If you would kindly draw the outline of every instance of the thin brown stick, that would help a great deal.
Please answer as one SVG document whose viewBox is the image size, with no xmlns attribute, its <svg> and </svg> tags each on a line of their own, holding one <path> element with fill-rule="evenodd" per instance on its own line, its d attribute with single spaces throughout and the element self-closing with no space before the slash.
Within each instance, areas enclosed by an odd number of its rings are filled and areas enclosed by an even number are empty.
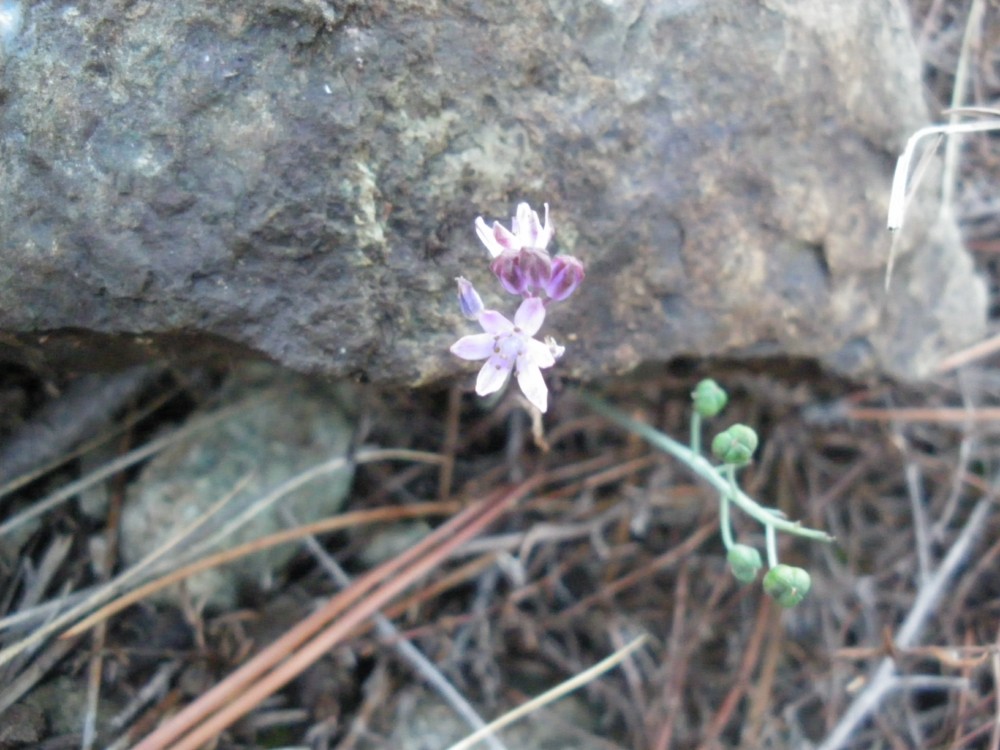
<svg viewBox="0 0 1000 750">
<path fill-rule="evenodd" d="M 332 597 L 325 606 L 306 618 L 242 667 L 164 724 L 136 746 L 135 750 L 191 750 L 208 741 L 300 673 L 334 645 L 355 626 L 375 612 L 463 543 L 501 515 L 508 507 L 533 490 L 538 481 L 531 480 L 511 490 L 499 492 L 461 512 L 408 550 L 357 579 L 351 587 Z M 406 571 L 396 579 L 386 580 L 401 570 Z M 347 609 L 363 598 L 362 603 L 352 609 Z M 192 730 L 179 744 L 175 742 Z M 318 632 L 325 627 L 324 631 L 307 643 Z"/>
<path fill-rule="evenodd" d="M 452 550 L 463 544 L 499 517 L 508 507 L 530 491 L 533 483 L 529 481 L 512 490 L 499 493 L 475 507 L 469 520 L 424 554 L 420 554 L 412 565 L 407 563 L 403 573 L 380 586 L 368 587 L 354 597 L 359 603 L 327 626 L 319 635 L 288 656 L 287 660 L 259 680 L 178 742 L 170 747 L 174 750 L 194 750 L 214 738 L 223 730 L 293 679 L 341 641 L 352 629 L 378 611 L 393 598 L 442 562 Z M 379 568 L 389 567 L 392 572 L 403 566 L 393 560 Z M 385 581 L 391 571 L 378 576 L 378 581 Z M 411 551 L 423 546 L 422 543 L 415 546 Z M 143 750 L 141 745 L 135 750 Z"/>
<path fill-rule="evenodd" d="M 177 442 L 212 426 L 238 413 L 255 407 L 274 396 L 274 391 L 265 391 L 260 394 L 220 409 L 187 424 L 164 436 L 149 442 L 107 463 L 83 477 L 60 488 L 50 495 L 36 502 L 29 508 L 6 520 L 0 526 L 0 537 L 67 501 L 89 487 L 111 476 L 120 472 Z"/>
<path fill-rule="evenodd" d="M 86 713 L 82 735 L 81 746 L 82 750 L 90 750 L 96 741 L 97 729 L 97 714 L 104 668 L 104 653 L 108 629 L 102 625 L 92 634 L 91 651 L 86 698 Z M 105 550 L 101 564 L 100 574 L 105 582 L 111 576 L 118 550 L 118 543 L 122 510 L 125 495 L 124 476 L 120 474 L 116 478 L 114 490 L 111 495 L 104 535 L 105 541 Z M 128 451 L 131 433 L 125 433 L 125 439 L 121 447 L 123 453 Z"/>
<path fill-rule="evenodd" d="M 441 453 L 445 460 L 441 464 L 439 476 L 438 500 L 444 500 L 451 496 L 453 482 L 455 458 L 458 446 L 459 435 L 461 396 L 461 390 L 457 385 L 453 385 L 448 391 L 448 403 L 445 424 L 445 434 L 441 449 Z"/>
<path fill-rule="evenodd" d="M 195 561 L 133 590 L 104 606 L 69 629 L 60 637 L 67 638 L 76 636 L 128 607 L 160 590 L 205 570 L 234 562 L 246 556 L 281 544 L 299 540 L 306 537 L 351 527 L 382 521 L 456 513 L 460 506 L 457 502 L 435 502 L 409 506 L 387 507 L 346 513 L 291 529 L 280 531 Z"/>
<path fill-rule="evenodd" d="M 727 725 L 740 700 L 747 690 L 753 670 L 758 661 L 762 644 L 772 619 L 770 598 L 762 598 L 754 630 L 747 644 L 734 683 L 728 692 L 721 705 L 704 734 L 700 746 L 702 748 L 711 748 Z"/>
<path fill-rule="evenodd" d="M 747 719 L 740 737 L 741 744 L 746 747 L 756 747 L 761 745 L 760 737 L 764 722 L 769 713 L 773 713 L 772 702 L 775 681 L 783 650 L 784 639 L 775 636 L 775 632 L 780 628 L 780 612 L 771 607 L 770 635 L 762 658 L 760 670 L 751 688 L 749 706 L 747 710 Z"/>
<path fill-rule="evenodd" d="M 689 555 L 717 530 L 718 522 L 714 520 L 697 529 L 682 543 L 653 559 L 645 565 L 618 579 L 605 585 L 597 592 L 581 600 L 556 615 L 560 619 L 567 619 L 580 615 L 597 602 L 609 602 L 615 594 L 634 585 L 639 581 L 657 571 L 674 564 L 679 560 Z"/>
<path fill-rule="evenodd" d="M 669 750 L 677 718 L 683 706 L 682 687 L 685 681 L 689 662 L 688 651 L 685 641 L 686 632 L 685 623 L 689 590 L 689 567 L 686 563 L 681 565 L 674 591 L 674 610 L 668 647 L 668 660 L 665 672 L 670 677 L 665 681 L 662 699 L 666 705 L 666 717 L 660 726 L 652 745 L 655 750 Z"/>
<path fill-rule="evenodd" d="M 885 408 L 869 407 L 847 407 L 846 416 L 849 420 L 883 422 L 918 422 L 963 425 L 967 424 L 1000 421 L 1000 407 L 983 407 L 972 409 L 945 407 Z"/>
<path fill-rule="evenodd" d="M 1000 746 L 1000 686 L 1000 659 L 1000 648 L 993 654 L 992 663 L 992 669 L 994 684 L 993 692 L 995 701 L 993 726 L 991 734 L 990 749 L 995 750 Z M 998 629 L 996 640 L 996 645 L 1000 647 L 1000 632 Z"/>
<path fill-rule="evenodd" d="M 934 370 L 941 375 L 989 356 L 1000 350 L 1000 333 L 952 354 L 940 361 Z M 998 243 L 998 251 L 1000 251 L 1000 243 Z"/>
</svg>

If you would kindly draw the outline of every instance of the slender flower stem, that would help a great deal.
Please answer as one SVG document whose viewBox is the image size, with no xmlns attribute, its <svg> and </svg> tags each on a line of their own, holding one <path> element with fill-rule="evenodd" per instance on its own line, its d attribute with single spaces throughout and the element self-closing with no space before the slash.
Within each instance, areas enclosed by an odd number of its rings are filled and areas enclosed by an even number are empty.
<svg viewBox="0 0 1000 750">
<path fill-rule="evenodd" d="M 696 411 L 692 413 L 690 425 L 690 447 L 693 453 L 701 455 L 702 421 L 701 415 Z"/>
<path fill-rule="evenodd" d="M 735 466 L 727 464 L 723 468 L 729 483 L 729 493 L 720 493 L 720 524 L 724 542 L 727 550 L 733 545 L 733 539 L 729 509 L 730 499 L 734 497 L 738 494 L 739 490 L 736 480 Z"/>
<path fill-rule="evenodd" d="M 719 470 L 703 457 L 682 444 L 650 426 L 632 418 L 595 395 L 581 391 L 580 396 L 590 408 L 621 426 L 639 435 L 653 446 L 670 454 L 682 462 L 711 485 L 721 495 L 726 495 L 742 510 L 760 523 L 775 530 L 818 541 L 831 542 L 835 539 L 824 531 L 806 528 L 799 523 L 777 517 L 740 490 L 733 491 L 728 480 Z"/>
<path fill-rule="evenodd" d="M 777 551 L 776 536 L 776 532 L 772 526 L 765 526 L 765 530 L 766 550 L 769 568 L 773 568 L 779 564 Z"/>
<path fill-rule="evenodd" d="M 734 543 L 730 521 L 730 502 L 728 494 L 720 494 L 720 525 L 721 533 L 724 545 L 727 551 L 731 549 Z"/>
<path fill-rule="evenodd" d="M 740 492 L 736 478 L 736 467 L 731 464 L 725 464 L 722 469 L 728 481 L 730 493 L 734 496 Z"/>
</svg>

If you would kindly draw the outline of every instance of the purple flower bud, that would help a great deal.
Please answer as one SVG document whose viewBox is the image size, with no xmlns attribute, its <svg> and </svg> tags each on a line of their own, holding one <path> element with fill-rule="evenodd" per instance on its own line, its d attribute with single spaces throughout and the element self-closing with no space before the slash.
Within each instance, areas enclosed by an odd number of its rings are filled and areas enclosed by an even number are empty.
<svg viewBox="0 0 1000 750">
<path fill-rule="evenodd" d="M 459 303 L 462 313 L 467 319 L 476 320 L 484 308 L 483 302 L 471 283 L 463 277 L 457 277 Z"/>
<path fill-rule="evenodd" d="M 528 280 L 521 271 L 518 254 L 505 252 L 493 259 L 490 265 L 491 270 L 508 293 L 520 295 L 524 293 L 527 287 Z"/>
<path fill-rule="evenodd" d="M 524 248 L 515 253 L 505 252 L 495 258 L 491 264 L 491 269 L 508 292 L 514 294 L 529 294 L 543 290 L 551 275 L 552 269 L 551 260 L 546 252 Z"/>
<path fill-rule="evenodd" d="M 551 274 L 543 287 L 549 298 L 555 301 L 562 301 L 569 297 L 585 278 L 585 271 L 582 263 L 572 256 L 558 255 L 551 261 Z"/>
</svg>

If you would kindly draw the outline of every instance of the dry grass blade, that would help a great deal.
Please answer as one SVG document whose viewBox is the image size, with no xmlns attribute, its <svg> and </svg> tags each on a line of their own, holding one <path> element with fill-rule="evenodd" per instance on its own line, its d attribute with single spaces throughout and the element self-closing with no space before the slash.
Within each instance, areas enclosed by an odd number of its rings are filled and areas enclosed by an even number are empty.
<svg viewBox="0 0 1000 750">
<path fill-rule="evenodd" d="M 499 492 L 460 513 L 405 552 L 357 579 L 350 588 L 330 599 L 325 606 L 315 612 L 191 705 L 169 720 L 136 746 L 136 750 L 193 750 L 212 738 L 298 674 L 331 648 L 354 627 L 365 620 L 448 556 L 454 550 L 498 518 L 512 505 L 534 490 L 539 481 L 534 479 L 506 492 Z"/>
<path fill-rule="evenodd" d="M 184 539 L 204 523 L 242 490 L 250 477 L 244 477 L 233 489 L 219 500 L 204 514 L 190 523 L 175 536 L 138 563 L 101 587 L 83 600 L 33 632 L 28 636 L 0 651 L 0 666 L 6 664 L 18 655 L 64 629 L 86 613 L 117 595 L 172 549 L 183 543 Z"/>
<path fill-rule="evenodd" d="M 187 564 L 120 597 L 69 628 L 61 637 L 66 638 L 75 637 L 117 613 L 154 593 L 200 572 L 234 562 L 246 556 L 278 545 L 300 540 L 316 535 L 372 523 L 409 518 L 428 517 L 456 512 L 460 508 L 457 502 L 433 502 L 409 506 L 380 508 L 363 511 L 350 512 L 266 536 Z"/>
<path fill-rule="evenodd" d="M 887 219 L 887 228 L 893 232 L 902 228 L 908 198 L 912 191 L 907 191 L 910 184 L 910 168 L 918 142 L 929 136 L 941 137 L 951 135 L 1000 130 L 1000 122 L 994 120 L 985 122 L 974 122 L 932 125 L 917 130 L 908 140 L 903 153 L 899 158 L 893 180 Z M 916 184 L 923 172 L 919 168 L 912 182 Z"/>
<path fill-rule="evenodd" d="M 45 675 L 61 660 L 72 652 L 77 645 L 79 641 L 74 640 L 54 643 L 39 655 L 32 663 L 15 678 L 6 683 L 0 693 L 0 716 L 40 682 Z"/>
<path fill-rule="evenodd" d="M 993 501 L 992 497 L 979 501 L 970 515 L 964 527 L 942 562 L 925 585 L 921 587 L 907 617 L 900 628 L 895 643 L 900 648 L 908 648 L 914 644 L 932 611 L 958 567 L 964 564 L 973 545 L 985 526 L 986 518 L 992 509 Z M 840 750 L 850 738 L 856 726 L 874 712 L 886 694 L 898 686 L 894 659 L 888 658 L 882 660 L 868 684 L 858 695 L 822 744 L 818 750 Z"/>
<path fill-rule="evenodd" d="M 182 389 L 178 387 L 162 393 L 142 408 L 130 413 L 112 427 L 81 443 L 71 450 L 63 452 L 57 457 L 40 465 L 36 468 L 11 479 L 0 487 L 0 501 L 8 495 L 70 461 L 89 452 L 131 429 L 143 421 L 181 393 Z"/>
<path fill-rule="evenodd" d="M 703 739 L 700 747 L 704 750 L 715 746 L 726 725 L 728 724 L 740 701 L 750 688 L 752 673 L 759 659 L 762 646 L 767 635 L 775 629 L 776 620 L 770 600 L 764 600 L 757 614 L 755 626 L 744 652 L 740 665 L 736 673 L 734 682 L 711 722 Z"/>
<path fill-rule="evenodd" d="M 0 665 L 7 663 L 18 654 L 74 623 L 85 613 L 116 595 L 170 550 L 176 547 L 244 487 L 248 477 L 244 477 L 234 490 L 215 504 L 208 512 L 191 523 L 180 533 L 160 548 L 77 605 L 20 641 L 0 651 Z M 162 588 L 195 573 L 236 558 L 299 537 L 293 532 L 276 535 L 267 542 L 256 541 L 242 546 L 236 556 L 231 550 L 192 564 L 123 596 L 100 613 L 91 616 L 72 630 L 74 634 L 93 626 L 97 622 Z M 253 514 L 270 505 L 308 482 L 343 468 L 349 459 L 338 457 L 310 468 L 293 477 L 262 497 L 249 509 L 228 524 L 222 533 L 228 533 L 249 520 Z M 358 453 L 354 460 L 357 464 L 385 460 L 413 460 L 438 463 L 442 460 L 438 455 L 424 452 L 392 449 L 371 449 Z M 329 519 L 320 523 L 330 530 L 359 522 L 358 516 L 347 520 Z M 196 549 L 214 544 L 220 533 Z M 317 533 L 318 526 L 311 531 L 301 533 Z M 379 511 L 372 518 L 379 519 Z M 396 511 L 397 516 L 406 514 Z"/>
<path fill-rule="evenodd" d="M 890 423 L 912 423 L 916 422 L 946 424 L 961 426 L 975 423 L 1000 422 L 1000 407 L 979 407 L 971 409 L 946 407 L 883 408 L 879 407 L 847 407 L 845 414 L 850 420 Z"/>
<path fill-rule="evenodd" d="M 557 700 L 592 681 L 625 660 L 628 656 L 646 643 L 648 637 L 644 635 L 635 639 L 600 662 L 516 708 L 491 722 L 485 727 L 451 746 L 446 750 L 468 750 L 487 736 Z"/>
<path fill-rule="evenodd" d="M 0 537 L 44 514 L 90 487 L 154 455 L 165 448 L 198 432 L 206 429 L 229 417 L 254 407 L 274 394 L 265 393 L 221 409 L 140 447 L 75 481 L 68 484 L 36 503 L 29 509 L 12 517 L 0 525 Z"/>
<path fill-rule="evenodd" d="M 401 658 L 410 665 L 413 670 L 442 697 L 445 702 L 475 730 L 480 729 L 486 725 L 475 709 L 430 660 L 411 642 L 405 639 L 384 613 L 380 612 L 372 616 L 376 630 L 382 639 L 392 642 L 394 648 Z M 309 535 L 304 539 L 305 547 L 324 569 L 331 578 L 342 588 L 350 587 L 352 581 L 342 567 L 323 549 L 314 536 Z M 491 735 L 485 738 L 492 750 L 508 750 L 499 740 Z M 283 516 L 293 524 L 297 523 L 291 510 L 283 508 Z"/>
<path fill-rule="evenodd" d="M 952 94 L 951 107 L 948 111 L 951 125 L 957 124 L 958 118 L 964 114 L 960 106 L 965 99 L 970 78 L 969 74 L 971 51 L 974 46 L 973 39 L 982 33 L 982 22 L 985 3 L 981 0 L 973 0 L 967 19 L 955 75 L 955 84 Z M 960 138 L 950 138 L 945 148 L 944 167 L 942 171 L 942 205 L 951 206 L 954 201 L 955 188 L 958 179 Z"/>
<path fill-rule="evenodd" d="M 938 373 L 943 374 L 982 359 L 1000 350 L 1000 335 L 995 335 L 985 340 L 953 354 L 940 361 L 934 370 Z"/>
</svg>

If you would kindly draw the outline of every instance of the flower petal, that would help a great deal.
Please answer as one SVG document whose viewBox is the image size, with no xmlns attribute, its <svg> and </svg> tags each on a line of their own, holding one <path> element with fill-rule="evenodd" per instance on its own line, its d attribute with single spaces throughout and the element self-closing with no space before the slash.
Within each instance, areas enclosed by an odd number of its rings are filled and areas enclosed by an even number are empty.
<svg viewBox="0 0 1000 750">
<path fill-rule="evenodd" d="M 528 339 L 525 343 L 525 352 L 521 358 L 524 364 L 520 366 L 526 368 L 530 366 L 544 369 L 555 365 L 555 358 L 554 353 L 551 347 L 545 343 L 532 339 Z"/>
<path fill-rule="evenodd" d="M 540 247 L 546 248 L 554 233 L 554 231 L 549 222 L 549 203 L 544 203 L 544 223 L 540 237 L 539 236 Z"/>
<path fill-rule="evenodd" d="M 518 254 L 521 271 L 527 282 L 526 286 L 528 290 L 540 292 L 550 281 L 552 270 L 551 257 L 543 250 L 525 248 Z"/>
<path fill-rule="evenodd" d="M 514 321 L 514 325 L 518 328 L 528 337 L 533 337 L 543 325 L 545 317 L 545 307 L 543 301 L 537 297 L 529 297 L 522 302 L 515 314 Z"/>
<path fill-rule="evenodd" d="M 502 360 L 496 361 L 492 358 L 484 364 L 477 377 L 476 388 L 476 393 L 480 396 L 486 396 L 502 388 L 507 381 L 510 373 L 510 368 L 502 365 Z"/>
<path fill-rule="evenodd" d="M 505 250 L 516 252 L 521 248 L 522 244 L 518 236 L 507 229 L 498 222 L 494 222 L 493 229 L 493 236 L 497 245 Z"/>
<path fill-rule="evenodd" d="M 450 347 L 450 352 L 463 359 L 470 360 L 478 360 L 485 359 L 492 356 L 495 345 L 495 336 L 490 333 L 483 333 L 479 334 L 469 335 L 463 337 Z"/>
<path fill-rule="evenodd" d="M 514 326 L 508 319 L 499 312 L 492 310 L 485 310 L 480 313 L 478 320 L 480 324 L 487 333 L 491 334 L 506 333 L 512 331 Z"/>
<path fill-rule="evenodd" d="M 529 248 L 543 250 L 545 249 L 550 233 L 541 225 L 537 212 L 533 211 L 527 203 L 520 203 L 517 208 L 517 226 L 518 234 L 524 246 Z"/>
<path fill-rule="evenodd" d="M 582 262 L 571 256 L 558 255 L 552 260 L 550 277 L 544 286 L 546 294 L 554 301 L 562 301 L 569 297 L 582 282 L 586 276 Z"/>
<path fill-rule="evenodd" d="M 518 383 L 526 398 L 543 413 L 547 411 L 547 387 L 543 377 L 538 367 L 530 366 L 519 370 L 517 377 Z"/>
<path fill-rule="evenodd" d="M 527 290 L 529 279 L 522 271 L 519 260 L 521 253 L 515 253 L 505 252 L 493 259 L 490 265 L 491 270 L 500 282 L 506 291 L 512 294 L 521 295 Z"/>
<path fill-rule="evenodd" d="M 493 230 L 488 227 L 485 221 L 482 217 L 477 217 L 475 224 L 476 232 L 481 242 L 485 245 L 491 256 L 495 258 L 503 252 L 504 247 L 496 241 Z"/>
</svg>

